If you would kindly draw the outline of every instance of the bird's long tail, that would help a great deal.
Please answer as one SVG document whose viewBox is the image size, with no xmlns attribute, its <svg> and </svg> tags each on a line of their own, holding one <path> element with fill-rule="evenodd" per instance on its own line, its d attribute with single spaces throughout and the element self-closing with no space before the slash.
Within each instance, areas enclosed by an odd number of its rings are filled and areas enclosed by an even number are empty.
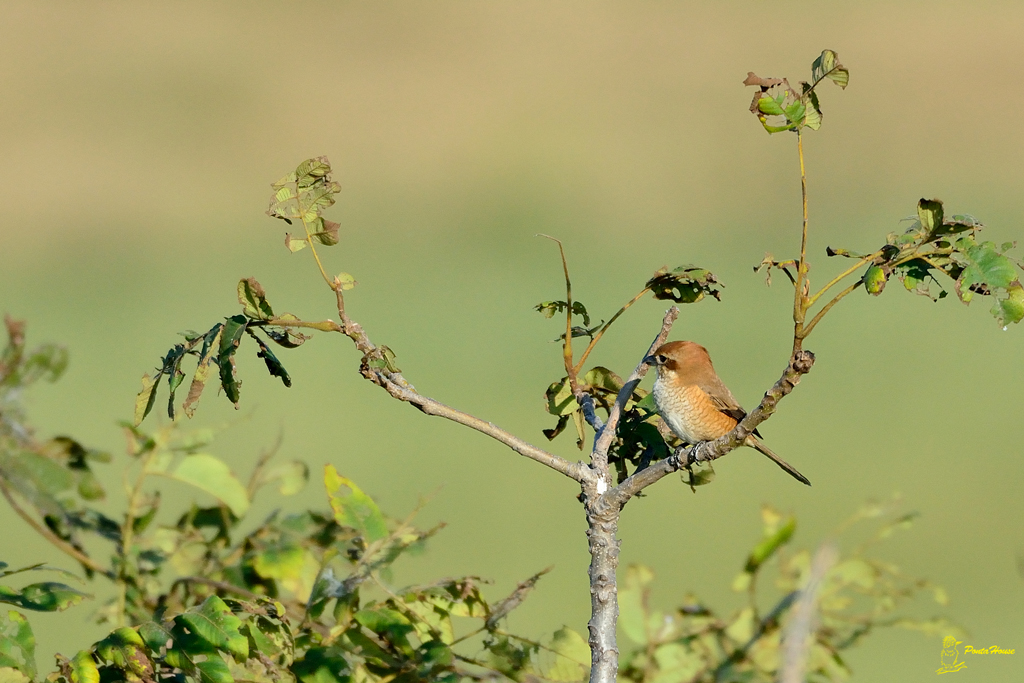
<svg viewBox="0 0 1024 683">
<path fill-rule="evenodd" d="M 777 465 L 803 484 L 810 486 L 811 482 L 797 470 L 778 456 L 772 451 L 761 441 L 752 435 L 746 438 L 745 444 L 757 450 L 775 462 Z"/>
</svg>

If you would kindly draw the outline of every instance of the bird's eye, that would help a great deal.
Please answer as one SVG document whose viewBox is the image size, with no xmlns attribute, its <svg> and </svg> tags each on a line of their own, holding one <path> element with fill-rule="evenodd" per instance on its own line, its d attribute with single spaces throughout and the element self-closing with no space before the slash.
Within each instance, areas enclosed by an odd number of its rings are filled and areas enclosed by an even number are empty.
<svg viewBox="0 0 1024 683">
<path fill-rule="evenodd" d="M 656 356 L 656 360 L 659 364 L 663 364 L 667 362 L 667 356 L 663 354 L 660 354 Z"/>
</svg>

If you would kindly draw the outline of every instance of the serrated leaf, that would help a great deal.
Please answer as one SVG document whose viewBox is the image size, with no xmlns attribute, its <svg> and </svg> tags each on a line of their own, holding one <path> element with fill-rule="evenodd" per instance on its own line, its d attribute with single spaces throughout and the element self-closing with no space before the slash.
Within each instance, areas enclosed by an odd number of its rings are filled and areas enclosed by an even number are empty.
<svg viewBox="0 0 1024 683">
<path fill-rule="evenodd" d="M 292 252 L 305 248 L 310 238 L 325 246 L 337 244 L 339 224 L 323 219 L 320 214 L 326 208 L 335 203 L 335 195 L 341 190 L 340 185 L 330 179 L 330 164 L 326 157 L 317 157 L 302 162 L 293 173 L 288 174 L 272 185 L 275 191 L 266 214 L 286 221 L 290 224 L 297 219 L 302 220 L 306 231 L 306 237 L 296 237 L 286 234 L 285 245 Z"/>
<path fill-rule="evenodd" d="M 333 465 L 327 465 L 325 469 L 324 482 L 336 520 L 339 524 L 356 529 L 370 542 L 385 539 L 388 535 L 387 524 L 377 504 L 351 480 L 339 474 Z"/>
<path fill-rule="evenodd" d="M 237 288 L 239 302 L 243 307 L 243 312 L 247 317 L 259 320 L 268 320 L 274 317 L 273 309 L 266 298 L 265 290 L 255 278 L 249 277 L 239 281 Z"/>
<path fill-rule="evenodd" d="M 226 505 L 239 518 L 243 517 L 247 511 L 250 503 L 246 489 L 231 472 L 227 464 L 212 455 L 204 454 L 187 455 L 171 472 L 162 475 L 190 485 L 212 495 Z"/>
<path fill-rule="evenodd" d="M 227 319 L 221 332 L 218 360 L 221 383 L 227 397 L 238 409 L 240 382 L 236 376 L 234 355 L 249 321 L 243 315 L 236 315 Z"/>
<path fill-rule="evenodd" d="M 214 595 L 207 598 L 198 609 L 194 608 L 174 618 L 175 622 L 188 628 L 190 632 L 217 649 L 227 652 L 238 658 L 245 658 L 249 655 L 248 639 L 238 631 L 242 623 L 240 619 L 234 615 L 222 599 Z"/>
</svg>

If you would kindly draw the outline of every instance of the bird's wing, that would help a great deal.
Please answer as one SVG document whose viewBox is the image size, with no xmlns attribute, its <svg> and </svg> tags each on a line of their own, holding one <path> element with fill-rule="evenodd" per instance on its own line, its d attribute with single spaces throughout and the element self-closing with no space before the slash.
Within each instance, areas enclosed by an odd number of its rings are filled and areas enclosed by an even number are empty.
<svg viewBox="0 0 1024 683">
<path fill-rule="evenodd" d="M 733 418 L 738 422 L 746 417 L 747 413 L 738 403 L 729 390 L 716 376 L 714 379 L 706 381 L 699 386 L 707 395 L 715 407 L 721 412 Z M 756 436 L 760 437 L 762 436 L 756 428 L 752 433 Z"/>
<path fill-rule="evenodd" d="M 717 376 L 705 379 L 698 385 L 708 396 L 715 407 L 721 412 L 739 421 L 743 419 L 747 413 L 738 403 L 727 387 L 721 381 Z"/>
</svg>

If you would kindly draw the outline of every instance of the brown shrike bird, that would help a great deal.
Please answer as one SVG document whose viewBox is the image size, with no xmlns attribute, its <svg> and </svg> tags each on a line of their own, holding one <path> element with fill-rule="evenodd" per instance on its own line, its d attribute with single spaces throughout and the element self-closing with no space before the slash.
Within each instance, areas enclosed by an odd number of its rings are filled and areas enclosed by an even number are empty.
<svg viewBox="0 0 1024 683">
<path fill-rule="evenodd" d="M 658 375 L 653 388 L 653 396 L 658 413 L 674 433 L 690 445 L 716 439 L 731 431 L 747 414 L 715 372 L 707 350 L 698 344 L 688 341 L 676 341 L 663 344 L 644 361 L 656 367 Z M 773 452 L 759 440 L 760 434 L 755 430 L 745 440 L 744 445 L 754 448 L 771 459 L 789 474 L 806 485 L 810 485 L 810 481 Z"/>
</svg>

